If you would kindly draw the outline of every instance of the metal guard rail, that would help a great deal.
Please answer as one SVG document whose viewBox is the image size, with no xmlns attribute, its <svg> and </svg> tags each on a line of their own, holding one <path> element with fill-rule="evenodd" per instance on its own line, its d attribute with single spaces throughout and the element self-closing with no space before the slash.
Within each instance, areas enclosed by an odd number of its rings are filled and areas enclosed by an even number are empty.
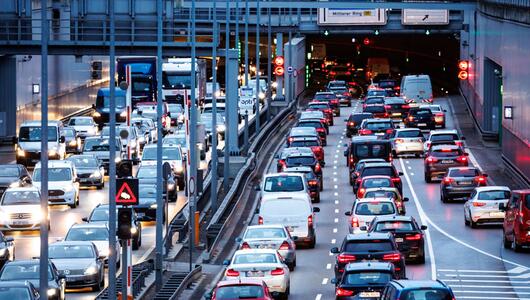
<svg viewBox="0 0 530 300">
<path fill-rule="evenodd" d="M 197 265 L 192 271 L 188 273 L 179 286 L 175 291 L 170 299 L 170 300 L 174 300 L 178 299 L 178 295 L 199 277 L 202 273 L 202 267 L 201 265 Z"/>
<path fill-rule="evenodd" d="M 142 289 L 145 285 L 145 279 L 149 274 L 153 272 L 154 268 L 154 261 L 151 259 L 140 263 L 133 265 L 133 280 L 132 285 L 133 291 L 133 295 L 136 296 L 140 293 Z M 97 300 L 102 300 L 109 299 L 109 291 L 107 286 L 94 298 Z M 121 274 L 117 275 L 117 279 L 116 283 L 117 289 L 116 293 L 120 292 L 121 282 Z"/>
</svg>

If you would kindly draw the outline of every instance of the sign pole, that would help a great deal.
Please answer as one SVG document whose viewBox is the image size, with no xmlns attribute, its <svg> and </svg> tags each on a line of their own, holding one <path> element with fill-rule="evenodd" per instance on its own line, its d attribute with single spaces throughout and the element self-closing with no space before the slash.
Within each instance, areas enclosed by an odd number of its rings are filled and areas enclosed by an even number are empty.
<svg viewBox="0 0 530 300">
<path fill-rule="evenodd" d="M 126 80 L 127 84 L 126 97 L 126 124 L 128 128 L 130 125 L 131 116 L 132 102 L 132 85 L 131 68 L 129 64 L 127 64 L 126 67 Z M 130 146 L 131 145 L 127 144 L 127 156 L 128 160 L 132 160 L 132 155 L 131 151 Z"/>
</svg>

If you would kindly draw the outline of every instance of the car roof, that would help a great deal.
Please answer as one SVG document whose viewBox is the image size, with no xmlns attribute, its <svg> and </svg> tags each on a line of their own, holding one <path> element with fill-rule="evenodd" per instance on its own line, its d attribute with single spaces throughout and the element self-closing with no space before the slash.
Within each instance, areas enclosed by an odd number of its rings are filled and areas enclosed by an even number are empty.
<svg viewBox="0 0 530 300">
<path fill-rule="evenodd" d="M 289 153 L 288 152 L 287 157 L 307 157 L 309 156 L 314 157 L 314 156 L 311 152 L 311 154 L 307 152 L 291 152 L 293 153 Z"/>
<path fill-rule="evenodd" d="M 388 118 L 372 118 L 368 119 L 366 119 L 362 122 L 393 122 L 393 120 Z"/>
<path fill-rule="evenodd" d="M 290 173 L 293 172 L 301 172 L 305 173 L 308 172 L 312 172 L 312 168 L 308 166 L 298 166 L 296 167 L 289 167 L 285 169 L 284 168 L 284 172 Z"/>
<path fill-rule="evenodd" d="M 396 128 L 396 132 L 407 131 L 421 131 L 421 129 L 417 128 Z"/>
<path fill-rule="evenodd" d="M 361 178 L 363 181 L 367 179 L 372 179 L 383 178 L 391 180 L 391 177 L 390 176 L 382 175 L 372 175 L 370 176 L 365 176 Z"/>
<path fill-rule="evenodd" d="M 390 281 L 406 289 L 413 288 L 442 288 L 447 289 L 448 287 L 446 284 L 441 281 L 437 280 L 436 281 L 430 280 L 394 280 Z"/>
<path fill-rule="evenodd" d="M 434 130 L 430 131 L 430 135 L 443 134 L 458 134 L 457 130 L 455 129 L 447 129 L 443 130 Z"/>
<path fill-rule="evenodd" d="M 237 254 L 258 254 L 269 253 L 276 254 L 278 250 L 274 249 L 259 249 L 255 248 L 253 249 L 246 249 L 238 250 L 234 253 L 234 257 Z"/>
<path fill-rule="evenodd" d="M 375 222 L 382 221 L 380 222 L 387 221 L 412 221 L 415 219 L 411 216 L 396 215 L 392 216 L 386 215 L 382 215 L 380 216 L 376 216 L 374 220 L 374 222 Z"/>
<path fill-rule="evenodd" d="M 265 224 L 261 225 L 252 225 L 248 226 L 246 230 L 253 229 L 268 228 L 272 228 L 285 229 L 285 226 L 281 224 Z"/>
<path fill-rule="evenodd" d="M 32 121 L 26 121 L 21 124 L 21 127 L 28 126 L 36 126 L 40 127 L 41 125 L 41 121 L 39 120 L 36 120 Z M 48 126 L 54 126 L 61 125 L 62 123 L 62 121 L 49 120 L 48 122 Z"/>
<path fill-rule="evenodd" d="M 64 167 L 71 168 L 73 167 L 73 163 L 71 161 L 65 160 L 49 160 L 48 163 L 48 167 Z M 41 163 L 40 161 L 36 164 L 35 168 L 39 168 L 41 167 Z"/>
<path fill-rule="evenodd" d="M 394 203 L 394 201 L 392 198 L 382 197 L 374 197 L 372 198 L 359 198 L 353 203 L 356 204 L 360 203 L 377 202 L 385 202 Z"/>
<path fill-rule="evenodd" d="M 393 164 L 389 162 L 366 162 L 364 168 L 375 167 L 393 167 Z"/>
<path fill-rule="evenodd" d="M 448 171 L 455 170 L 479 170 L 478 168 L 470 166 L 465 166 L 467 167 L 452 167 L 448 168 Z"/>
<path fill-rule="evenodd" d="M 319 140 L 319 137 L 315 136 L 294 136 L 293 139 L 293 141 L 312 141 Z"/>
<path fill-rule="evenodd" d="M 362 270 L 371 271 L 390 271 L 394 269 L 394 267 L 392 263 L 388 262 L 355 262 L 353 263 L 348 263 L 345 267 L 345 272 L 358 271 L 364 271 Z"/>
<path fill-rule="evenodd" d="M 25 187 L 9 187 L 4 193 L 8 191 L 13 192 L 22 192 L 27 191 L 40 192 L 40 191 L 37 187 L 33 186 L 27 186 Z"/>
<path fill-rule="evenodd" d="M 302 173 L 290 172 L 291 173 L 281 172 L 279 173 L 270 173 L 265 175 L 264 178 L 277 177 L 290 176 L 294 176 L 296 175 L 302 177 L 306 176 Z"/>
<path fill-rule="evenodd" d="M 370 141 L 378 140 L 378 137 L 374 135 L 368 135 L 366 136 L 355 136 L 351 138 L 351 142 L 355 142 Z"/>
<path fill-rule="evenodd" d="M 106 223 L 76 223 L 71 226 L 71 228 L 103 228 L 108 229 Z"/>
<path fill-rule="evenodd" d="M 308 147 L 287 147 L 282 150 L 282 152 L 287 153 L 297 152 L 301 152 L 303 151 L 308 153 L 313 151 Z M 294 140 L 303 140 L 307 138 L 305 137 L 295 137 Z M 312 137 L 307 137 L 309 139 L 315 139 Z"/>
<path fill-rule="evenodd" d="M 392 238 L 391 237 L 391 233 L 387 232 L 383 233 L 377 232 L 372 232 L 370 233 L 365 233 L 351 234 L 347 234 L 345 238 L 347 241 L 364 240 L 388 239 Z"/>
<path fill-rule="evenodd" d="M 509 187 L 505 186 L 484 186 L 482 187 L 476 187 L 475 189 L 477 192 L 490 191 L 502 190 L 507 191 L 511 191 L 511 189 Z"/>
<path fill-rule="evenodd" d="M 329 103 L 328 102 L 318 101 L 313 101 L 308 104 L 309 106 L 313 104 L 316 105 L 329 105 Z"/>
<path fill-rule="evenodd" d="M 399 194 L 397 187 L 374 187 L 370 188 L 366 188 L 365 191 L 365 195 L 367 192 L 376 191 L 382 191 L 397 192 Z"/>
<path fill-rule="evenodd" d="M 242 285 L 256 285 L 263 286 L 263 280 L 260 280 L 252 278 L 238 277 L 238 279 L 231 279 L 220 281 L 217 283 L 217 287 L 232 286 L 241 284 Z"/>
<path fill-rule="evenodd" d="M 91 246 L 95 245 L 91 242 L 89 241 L 59 241 L 51 244 L 50 245 L 84 245 Z"/>
</svg>

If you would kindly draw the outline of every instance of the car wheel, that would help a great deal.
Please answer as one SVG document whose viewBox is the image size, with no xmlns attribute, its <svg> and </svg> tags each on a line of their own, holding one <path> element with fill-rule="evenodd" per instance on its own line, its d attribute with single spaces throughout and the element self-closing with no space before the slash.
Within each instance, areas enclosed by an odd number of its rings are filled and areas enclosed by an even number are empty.
<svg viewBox="0 0 530 300">
<path fill-rule="evenodd" d="M 515 234 L 511 245 L 512 249 L 516 252 L 521 252 L 523 250 L 521 245 L 518 244 L 516 240 L 515 236 Z"/>
<path fill-rule="evenodd" d="M 446 196 L 442 193 L 440 195 L 440 199 L 442 203 L 447 203 L 447 199 L 448 200 Z"/>
<path fill-rule="evenodd" d="M 324 184 L 322 178 L 320 181 L 320 191 L 323 191 L 324 187 Z"/>
<path fill-rule="evenodd" d="M 139 238 L 133 239 L 132 246 L 132 250 L 138 250 L 140 246 L 139 239 L 140 239 L 140 235 L 137 237 Z"/>
<path fill-rule="evenodd" d="M 311 240 L 309 244 L 309 248 L 311 249 L 315 248 L 316 242 L 316 237 L 314 236 Z"/>
<path fill-rule="evenodd" d="M 431 177 L 428 173 L 424 173 L 424 179 L 426 183 L 430 183 L 432 182 L 432 178 Z"/>
<path fill-rule="evenodd" d="M 294 271 L 295 267 L 294 262 L 291 263 L 290 264 L 289 262 L 288 267 L 290 271 Z"/>
<path fill-rule="evenodd" d="M 105 185 L 104 181 L 96 187 L 99 191 L 100 190 L 103 189 Z"/>
<path fill-rule="evenodd" d="M 474 222 L 470 217 L 470 227 L 474 229 L 476 229 L 478 224 L 476 223 L 478 222 Z"/>
<path fill-rule="evenodd" d="M 470 225 L 467 215 L 469 214 L 465 213 L 464 214 L 464 220 L 465 226 L 469 226 Z"/>
<path fill-rule="evenodd" d="M 95 284 L 92 288 L 92 291 L 97 292 L 99 292 L 102 288 L 101 283 L 99 283 Z"/>
<path fill-rule="evenodd" d="M 348 107 L 352 107 L 352 105 L 351 100 L 348 104 Z"/>
<path fill-rule="evenodd" d="M 421 156 L 421 153 L 415 153 L 415 157 L 418 158 L 422 157 Z"/>
<path fill-rule="evenodd" d="M 511 248 L 511 243 L 507 238 L 505 233 L 503 229 L 503 246 L 506 250 L 507 249 Z"/>
</svg>

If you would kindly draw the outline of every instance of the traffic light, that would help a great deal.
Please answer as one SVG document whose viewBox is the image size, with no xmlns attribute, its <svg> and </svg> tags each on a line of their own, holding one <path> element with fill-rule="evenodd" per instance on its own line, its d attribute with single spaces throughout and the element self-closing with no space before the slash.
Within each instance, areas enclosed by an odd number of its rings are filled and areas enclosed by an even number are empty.
<svg viewBox="0 0 530 300">
<path fill-rule="evenodd" d="M 365 39 L 364 37 L 363 44 L 366 46 L 368 46 L 371 42 L 369 38 L 367 36 Z"/>
<path fill-rule="evenodd" d="M 100 61 L 93 61 L 91 64 L 91 79 L 96 80 L 102 79 L 102 62 Z"/>
<path fill-rule="evenodd" d="M 131 230 L 132 224 L 132 209 L 130 208 L 119 208 L 118 213 L 118 220 L 117 237 L 122 240 L 127 240 L 132 238 L 132 234 Z"/>
<path fill-rule="evenodd" d="M 458 76 L 459 79 L 462 80 L 467 80 L 469 76 L 469 72 L 468 74 L 469 68 L 469 61 L 465 60 L 460 60 L 458 64 L 459 71 Z"/>
<path fill-rule="evenodd" d="M 285 71 L 284 66 L 284 57 L 282 56 L 276 56 L 274 60 L 274 74 L 277 76 L 283 76 Z"/>
</svg>

